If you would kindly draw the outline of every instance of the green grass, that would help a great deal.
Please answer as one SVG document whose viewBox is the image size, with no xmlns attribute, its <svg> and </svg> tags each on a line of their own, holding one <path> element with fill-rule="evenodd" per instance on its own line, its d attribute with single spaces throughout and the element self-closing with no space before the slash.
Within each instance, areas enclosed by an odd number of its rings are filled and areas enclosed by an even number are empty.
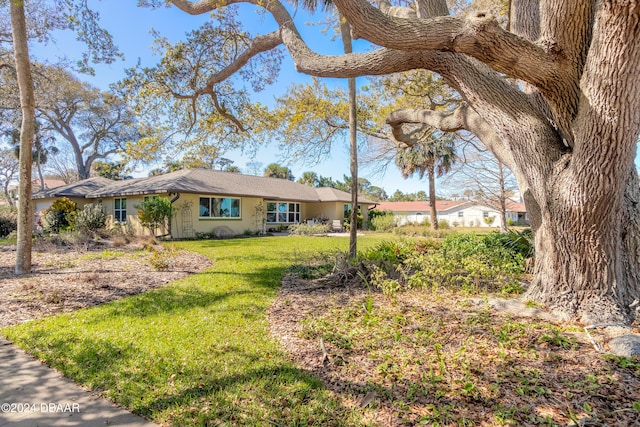
<svg viewBox="0 0 640 427">
<path fill-rule="evenodd" d="M 359 410 L 349 409 L 326 391 L 319 380 L 293 365 L 269 334 L 266 313 L 280 286 L 282 276 L 290 265 L 303 263 L 323 252 L 347 249 L 349 239 L 335 238 L 274 237 L 213 241 L 183 242 L 177 246 L 201 253 L 213 259 L 212 268 L 156 290 L 96 307 L 2 329 L 2 334 L 75 381 L 96 390 L 136 413 L 160 423 L 175 425 L 359 425 L 362 415 Z M 380 242 L 376 238 L 364 237 L 358 244 L 363 247 Z"/>
</svg>

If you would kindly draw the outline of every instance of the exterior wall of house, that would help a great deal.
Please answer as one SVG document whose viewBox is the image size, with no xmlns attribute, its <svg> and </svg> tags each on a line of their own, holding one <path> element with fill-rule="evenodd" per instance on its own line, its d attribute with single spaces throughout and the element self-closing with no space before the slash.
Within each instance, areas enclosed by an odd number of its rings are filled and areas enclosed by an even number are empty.
<svg viewBox="0 0 640 427">
<path fill-rule="evenodd" d="M 104 211 L 107 215 L 107 229 L 119 229 L 125 233 L 143 236 L 152 234 L 150 230 L 142 226 L 139 220 L 137 207 L 143 200 L 143 196 L 124 196 L 120 197 L 107 197 L 100 199 Z M 115 221 L 115 200 L 120 199 L 120 203 L 124 200 L 126 200 L 126 207 L 120 211 L 126 212 L 126 221 Z"/>
<path fill-rule="evenodd" d="M 50 198 L 38 199 L 34 200 L 34 222 L 37 226 L 41 225 L 41 219 L 43 211 L 51 206 L 55 200 L 60 199 L 56 197 L 57 198 Z M 68 199 L 75 202 L 79 209 L 82 209 L 86 205 L 92 203 L 92 201 L 84 198 L 77 198 L 73 197 Z"/>
<path fill-rule="evenodd" d="M 425 222 L 430 220 L 430 213 L 427 211 L 422 211 L 418 212 L 412 211 L 398 211 L 394 213 L 394 217 L 397 225 L 402 226 L 411 223 L 421 224 Z"/>
<path fill-rule="evenodd" d="M 438 212 L 438 221 L 446 220 L 450 226 L 475 227 L 495 227 L 499 226 L 499 212 L 492 208 L 480 205 L 474 205 L 472 206 L 463 206 L 444 212 Z M 396 220 L 396 224 L 400 226 L 410 223 L 424 223 L 430 221 L 430 213 L 427 211 L 396 211 L 394 214 Z M 494 218 L 492 224 L 487 224 L 484 219 L 485 217 Z"/>
<path fill-rule="evenodd" d="M 310 203 L 306 204 L 305 215 L 305 220 L 320 218 L 325 218 L 330 221 L 336 219 L 342 220 L 344 215 L 344 202 L 334 202 L 332 203 Z"/>
<path fill-rule="evenodd" d="M 342 221 L 345 219 L 345 206 L 349 203 L 341 202 L 325 202 L 321 203 L 312 203 L 306 204 L 306 207 L 304 220 L 307 220 L 319 218 L 325 218 L 329 220 L 329 223 L 335 219 Z M 360 210 L 363 216 L 365 226 L 368 222 L 368 209 L 367 205 L 360 205 Z"/>
<path fill-rule="evenodd" d="M 38 199 L 34 200 L 34 211 L 36 214 L 48 208 L 52 205 L 55 200 L 59 199 L 57 196 L 56 198 L 52 198 Z M 74 197 L 69 199 L 77 204 L 78 208 L 81 209 L 86 205 L 92 203 L 93 201 L 88 199 L 82 198 L 76 198 Z"/>
<path fill-rule="evenodd" d="M 179 198 L 173 202 L 175 212 L 171 224 L 171 234 L 173 238 L 195 238 L 197 233 L 212 233 L 216 227 L 226 226 L 236 235 L 242 234 L 246 231 L 259 232 L 273 230 L 291 225 L 287 211 L 287 222 L 267 222 L 267 205 L 270 201 L 254 197 L 232 197 L 240 200 L 240 218 L 209 218 L 200 216 L 200 197 L 230 197 L 204 194 L 197 194 L 181 193 Z M 143 202 L 145 195 L 109 197 L 99 199 L 107 216 L 107 229 L 119 228 L 123 232 L 140 236 L 153 235 L 152 231 L 142 225 L 139 220 L 137 207 Z M 324 202 L 305 203 L 290 201 L 278 201 L 275 203 L 286 203 L 288 208 L 290 204 L 299 205 L 300 213 L 294 217 L 301 222 L 314 218 L 324 217 L 331 221 L 335 219 L 344 220 L 345 202 Z M 40 210 L 50 206 L 56 198 L 36 200 L 36 209 Z M 99 202 L 95 199 L 72 198 L 80 208 L 87 204 Z M 367 207 L 361 204 L 361 209 L 366 221 L 368 212 Z M 176 196 L 164 193 L 154 195 L 171 199 Z M 167 233 L 167 228 L 156 230 L 155 234 L 159 235 Z M 127 218 L 123 222 L 120 218 Z"/>
<path fill-rule="evenodd" d="M 262 227 L 262 217 L 258 206 L 264 206 L 262 198 L 241 197 L 237 197 L 240 201 L 240 218 L 208 218 L 200 216 L 200 197 L 216 197 L 216 195 L 206 195 L 182 193 L 179 199 L 174 202 L 174 207 L 177 209 L 172 222 L 172 236 L 175 238 L 192 238 L 196 236 L 196 233 L 212 233 L 216 227 L 226 226 L 236 235 L 241 234 L 248 230 L 253 231 L 261 231 Z"/>
<path fill-rule="evenodd" d="M 489 207 L 481 205 L 473 205 L 458 209 L 453 210 L 445 215 L 439 216 L 439 219 L 443 219 L 447 221 L 450 226 L 477 227 L 499 227 L 500 222 L 499 217 L 499 211 Z M 488 225 L 484 218 L 492 218 L 493 220 Z"/>
</svg>

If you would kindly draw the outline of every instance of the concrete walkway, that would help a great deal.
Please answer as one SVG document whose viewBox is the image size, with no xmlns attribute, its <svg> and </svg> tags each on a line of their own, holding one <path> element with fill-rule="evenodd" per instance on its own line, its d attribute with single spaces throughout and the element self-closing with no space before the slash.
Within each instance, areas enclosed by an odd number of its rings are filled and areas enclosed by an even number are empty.
<svg viewBox="0 0 640 427">
<path fill-rule="evenodd" d="M 157 425 L 116 406 L 109 401 L 82 388 L 70 380 L 63 377 L 56 371 L 49 368 L 0 337 L 0 427 L 8 426 L 15 427 L 50 427 L 64 426 L 101 427 L 108 426 L 151 427 Z"/>
</svg>

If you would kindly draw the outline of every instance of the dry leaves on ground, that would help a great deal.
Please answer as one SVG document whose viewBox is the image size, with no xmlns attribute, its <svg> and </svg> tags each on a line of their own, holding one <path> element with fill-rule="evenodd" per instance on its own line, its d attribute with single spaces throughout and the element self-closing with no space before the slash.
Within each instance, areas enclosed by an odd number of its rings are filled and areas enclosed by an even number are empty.
<svg viewBox="0 0 640 427">
<path fill-rule="evenodd" d="M 445 290 L 403 292 L 391 298 L 357 285 L 346 286 L 324 279 L 309 281 L 290 276 L 285 279 L 282 288 L 270 311 L 271 330 L 299 365 L 315 373 L 347 404 L 362 411 L 364 421 L 386 426 L 425 425 L 455 426 L 534 425 L 640 426 L 640 360 L 609 357 L 595 351 L 592 343 L 580 327 L 554 324 L 542 310 L 534 317 L 525 317 L 493 308 L 490 303 Z"/>
<path fill-rule="evenodd" d="M 132 243 L 126 246 L 111 248 L 107 246 L 69 248 L 50 245 L 45 248 L 34 249 L 32 260 L 32 274 L 17 277 L 14 273 L 15 257 L 15 245 L 0 245 L 0 291 L 2 295 L 0 302 L 0 327 L 104 303 L 116 299 L 150 290 L 205 269 L 211 265 L 211 260 L 201 255 L 184 250 L 166 248 L 160 245 L 147 245 L 145 250 L 141 244 Z"/>
</svg>

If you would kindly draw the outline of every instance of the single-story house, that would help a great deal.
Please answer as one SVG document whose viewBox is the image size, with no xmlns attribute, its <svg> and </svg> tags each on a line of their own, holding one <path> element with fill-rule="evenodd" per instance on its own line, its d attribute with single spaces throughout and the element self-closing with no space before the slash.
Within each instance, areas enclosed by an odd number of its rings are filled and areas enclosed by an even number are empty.
<svg viewBox="0 0 640 427">
<path fill-rule="evenodd" d="M 437 200 L 436 205 L 438 222 L 444 220 L 451 226 L 484 227 L 497 227 L 500 223 L 499 218 L 500 212 L 496 209 L 475 201 L 465 200 Z M 390 211 L 394 213 L 396 224 L 400 226 L 412 223 L 419 224 L 430 220 L 430 201 L 410 201 L 408 202 L 381 202 L 373 209 L 384 211 Z M 507 207 L 507 219 L 511 218 L 515 222 L 526 222 L 526 211 L 523 204 L 510 203 Z"/>
<path fill-rule="evenodd" d="M 79 207 L 92 203 L 101 203 L 112 226 L 119 226 L 141 235 L 150 233 L 140 223 L 136 207 L 146 198 L 157 196 L 169 198 L 176 210 L 171 227 L 171 237 L 176 238 L 192 238 L 198 233 L 209 233 L 219 227 L 227 227 L 235 234 L 276 230 L 300 222 L 322 218 L 330 224 L 334 220 L 343 221 L 350 208 L 351 194 L 331 188 L 314 188 L 288 180 L 201 169 L 186 169 L 162 175 L 118 181 L 97 177 L 90 178 L 68 185 L 37 193 L 33 196 L 36 213 L 51 205 L 57 198 L 66 197 L 77 203 Z M 364 216 L 375 202 L 363 198 L 359 204 Z"/>
</svg>

